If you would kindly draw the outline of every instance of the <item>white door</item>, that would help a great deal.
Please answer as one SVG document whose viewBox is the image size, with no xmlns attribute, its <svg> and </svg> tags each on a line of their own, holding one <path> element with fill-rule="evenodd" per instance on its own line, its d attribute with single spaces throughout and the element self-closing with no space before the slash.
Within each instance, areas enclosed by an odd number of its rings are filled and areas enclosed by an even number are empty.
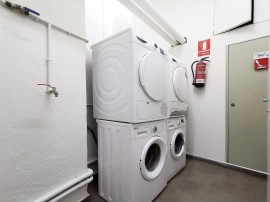
<svg viewBox="0 0 270 202">
<path fill-rule="evenodd" d="M 180 129 L 179 129 L 175 131 L 171 138 L 170 145 L 170 149 L 171 155 L 175 160 L 179 159 L 183 155 L 185 147 L 185 140 L 183 131 Z"/>
<path fill-rule="evenodd" d="M 165 97 L 167 93 L 168 79 L 168 61 L 161 57 L 160 53 L 156 52 L 153 53 L 145 54 L 140 63 L 139 70 L 139 76 L 141 85 L 146 95 L 151 99 L 155 101 L 162 101 Z"/>
<path fill-rule="evenodd" d="M 161 172 L 164 166 L 165 161 L 167 152 L 166 145 L 162 138 L 160 137 L 155 136 L 150 139 L 146 144 L 143 150 L 140 161 L 140 167 L 141 173 L 144 178 L 149 181 L 153 180 L 158 177 L 158 176 Z"/>
<path fill-rule="evenodd" d="M 188 95 L 188 90 L 189 86 L 188 81 L 186 69 L 184 67 L 178 66 L 175 71 L 173 77 L 173 88 L 176 96 L 179 101 L 183 102 L 187 101 Z"/>
</svg>

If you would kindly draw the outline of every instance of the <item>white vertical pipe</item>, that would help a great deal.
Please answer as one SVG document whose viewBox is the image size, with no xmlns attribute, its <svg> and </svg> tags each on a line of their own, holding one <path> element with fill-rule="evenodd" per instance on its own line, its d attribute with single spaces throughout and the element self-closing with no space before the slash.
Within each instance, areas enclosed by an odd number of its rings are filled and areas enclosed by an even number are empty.
<svg viewBox="0 0 270 202">
<path fill-rule="evenodd" d="M 47 64 L 47 85 L 50 85 L 50 73 L 52 65 L 52 61 L 53 63 L 51 56 L 51 32 L 52 26 L 49 22 L 48 24 L 47 33 L 47 60 L 46 58 Z M 49 90 L 49 86 L 47 86 L 47 93 Z"/>
<path fill-rule="evenodd" d="M 139 6 L 135 4 L 135 3 L 130 0 L 117 0 L 139 18 L 143 21 L 150 27 L 166 40 L 173 46 L 180 44 L 167 32 L 155 22 L 152 18 L 139 8 Z"/>
<path fill-rule="evenodd" d="M 69 189 L 56 197 L 48 201 L 51 202 L 56 202 L 62 199 L 71 194 L 75 191 L 79 189 L 84 186 L 88 185 L 93 179 L 93 177 L 91 177 L 82 182 L 76 185 L 70 189 Z"/>
<path fill-rule="evenodd" d="M 137 3 L 139 7 L 140 7 L 148 14 L 165 30 L 175 39 L 181 44 L 186 43 L 187 41 L 185 37 L 184 37 L 176 31 L 174 27 L 172 27 L 168 21 L 166 21 L 160 13 L 153 5 L 149 0 L 132 0 Z"/>
</svg>

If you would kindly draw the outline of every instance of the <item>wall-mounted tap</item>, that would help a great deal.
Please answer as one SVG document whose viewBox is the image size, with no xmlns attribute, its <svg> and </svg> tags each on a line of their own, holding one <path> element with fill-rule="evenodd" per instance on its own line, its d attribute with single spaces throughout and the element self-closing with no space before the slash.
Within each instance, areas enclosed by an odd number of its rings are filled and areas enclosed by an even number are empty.
<svg viewBox="0 0 270 202">
<path fill-rule="evenodd" d="M 46 92 L 50 94 L 54 94 L 55 97 L 58 97 L 59 93 L 56 88 L 57 87 L 52 87 L 51 85 L 47 84 L 36 84 L 39 85 L 43 85 L 48 87 L 52 89 Z"/>
<path fill-rule="evenodd" d="M 58 97 L 59 93 L 56 89 L 56 87 L 51 87 L 53 88 L 49 91 L 48 92 L 48 93 L 52 93 L 56 96 L 54 97 Z"/>
</svg>

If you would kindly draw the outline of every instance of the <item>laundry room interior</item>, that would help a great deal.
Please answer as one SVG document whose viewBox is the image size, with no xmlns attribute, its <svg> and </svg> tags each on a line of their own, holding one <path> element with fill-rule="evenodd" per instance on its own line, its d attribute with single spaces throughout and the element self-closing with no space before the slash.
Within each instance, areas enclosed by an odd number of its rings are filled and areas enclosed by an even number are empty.
<svg viewBox="0 0 270 202">
<path fill-rule="evenodd" d="M 270 0 L 264 0 L 166 0 L 26 0 L 0 0 L 0 37 L 1 41 L 0 56 L 1 72 L 0 133 L 0 202 L 151 202 L 270 202 L 270 75 L 269 68 L 270 30 Z"/>
</svg>

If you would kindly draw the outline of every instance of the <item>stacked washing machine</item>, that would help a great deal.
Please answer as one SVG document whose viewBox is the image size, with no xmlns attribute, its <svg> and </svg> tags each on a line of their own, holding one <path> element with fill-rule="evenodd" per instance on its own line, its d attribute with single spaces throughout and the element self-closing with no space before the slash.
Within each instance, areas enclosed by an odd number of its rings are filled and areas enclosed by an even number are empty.
<svg viewBox="0 0 270 202">
<path fill-rule="evenodd" d="M 186 87 L 180 82 L 180 89 L 174 88 L 172 84 L 179 86 L 178 79 L 182 79 L 183 75 L 179 75 L 179 69 L 177 61 L 170 56 L 155 43 L 144 37 L 136 34 L 129 28 L 92 46 L 93 54 L 93 94 L 94 116 L 97 120 L 98 126 L 98 138 L 99 186 L 99 195 L 107 201 L 124 202 L 152 201 L 165 187 L 170 176 L 182 169 L 185 163 L 185 119 L 184 115 L 187 109 L 186 94 L 182 89 Z M 168 159 L 171 146 L 175 155 L 182 158 Z M 182 139 L 173 134 L 180 132 Z M 183 144 L 180 149 L 181 155 L 178 151 L 178 144 Z M 175 139 L 172 147 L 171 135 Z M 177 118 L 169 119 L 172 115 Z"/>
<path fill-rule="evenodd" d="M 188 97 L 188 93 L 189 85 L 188 80 L 187 71 L 184 65 L 179 62 L 178 60 L 173 57 L 169 60 L 170 68 L 170 74 L 169 97 L 169 111 L 170 117 L 167 121 L 166 128 L 167 126 L 167 143 L 168 149 L 166 163 L 167 177 L 167 181 L 168 181 L 184 168 L 186 163 L 186 118 L 188 103 L 187 101 Z"/>
</svg>

